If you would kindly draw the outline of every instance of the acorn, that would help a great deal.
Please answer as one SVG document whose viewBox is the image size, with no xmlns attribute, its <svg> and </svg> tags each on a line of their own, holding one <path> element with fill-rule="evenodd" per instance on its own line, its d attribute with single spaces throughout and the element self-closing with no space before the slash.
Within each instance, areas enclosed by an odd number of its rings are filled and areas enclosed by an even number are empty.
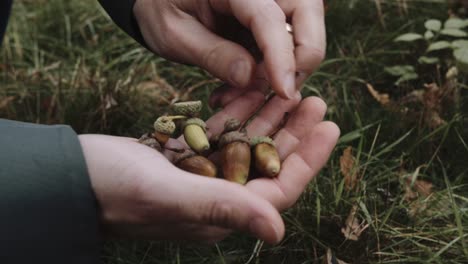
<svg viewBox="0 0 468 264">
<path fill-rule="evenodd" d="M 176 128 L 176 126 L 173 120 L 187 118 L 184 116 L 161 116 L 154 122 L 154 126 L 155 132 L 153 133 L 153 137 L 163 146 L 165 145 L 171 136 L 174 132 Z"/>
<path fill-rule="evenodd" d="M 153 138 L 151 133 L 147 133 L 143 135 L 138 139 L 139 144 L 140 143 L 143 144 L 152 148 L 160 152 L 162 151 L 162 148 L 159 142 L 154 138 Z"/>
<path fill-rule="evenodd" d="M 217 173 L 217 169 L 215 165 L 208 159 L 202 156 L 198 155 L 192 151 L 188 150 L 183 153 L 177 155 L 174 161 L 174 164 L 181 169 L 185 170 L 185 171 L 204 176 L 211 177 L 216 177 Z"/>
<path fill-rule="evenodd" d="M 210 148 L 210 144 L 206 134 L 206 125 L 204 121 L 198 118 L 190 118 L 185 122 L 184 129 L 184 137 L 186 142 L 195 152 L 200 153 L 206 153 Z"/>
<path fill-rule="evenodd" d="M 179 115 L 189 116 L 190 117 L 194 117 L 198 116 L 202 108 L 202 102 L 200 101 L 188 101 L 186 102 L 179 102 L 172 105 L 172 108 L 175 113 Z"/>
<path fill-rule="evenodd" d="M 242 133 L 237 131 L 233 131 L 225 134 L 221 136 L 219 142 L 219 146 L 221 149 L 221 162 L 222 170 L 224 178 L 230 181 L 239 183 L 240 184 L 245 184 L 248 178 L 251 160 L 251 155 L 250 146 L 248 138 L 245 133 Z"/>
<path fill-rule="evenodd" d="M 273 177 L 277 176 L 281 169 L 281 164 L 278 152 L 277 152 L 274 141 L 270 137 L 258 136 L 260 137 L 255 137 L 251 139 L 251 145 L 253 149 L 254 160 L 255 166 L 258 172 L 269 177 Z"/>
</svg>

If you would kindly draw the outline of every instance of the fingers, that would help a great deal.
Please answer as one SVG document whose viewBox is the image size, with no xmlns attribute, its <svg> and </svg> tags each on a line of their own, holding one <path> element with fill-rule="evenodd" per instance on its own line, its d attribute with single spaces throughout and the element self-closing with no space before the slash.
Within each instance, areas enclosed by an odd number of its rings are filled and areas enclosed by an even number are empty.
<svg viewBox="0 0 468 264">
<path fill-rule="evenodd" d="M 279 131 L 275 139 L 280 157 L 283 160 L 297 148 L 302 143 L 301 140 L 314 126 L 322 121 L 325 115 L 327 107 L 324 101 L 317 97 L 308 97 L 302 101 L 300 105 L 297 109 L 291 116 L 283 129 Z"/>
<path fill-rule="evenodd" d="M 254 90 L 247 92 L 238 98 L 234 101 L 230 103 L 222 110 L 217 113 L 208 120 L 206 121 L 209 133 L 212 135 L 216 135 L 222 132 L 224 128 L 225 121 L 231 118 L 235 118 L 242 122 L 248 119 L 257 109 L 265 100 L 265 96 L 261 92 Z"/>
<path fill-rule="evenodd" d="M 220 37 L 211 32 L 209 29 L 189 13 L 184 12 L 177 8 L 188 8 L 185 6 L 174 8 L 171 4 L 152 3 L 157 1 L 150 1 L 140 0 L 135 7 L 135 15 L 145 40 L 152 50 L 164 57 L 175 61 L 197 65 L 236 88 L 241 88 L 247 86 L 250 81 L 255 66 L 255 62 L 253 58 L 247 50 L 238 44 Z M 157 15 L 147 10 L 159 8 L 163 10 L 157 10 Z"/>
<path fill-rule="evenodd" d="M 282 169 L 277 178 L 271 179 L 262 178 L 251 181 L 247 184 L 247 188 L 272 203 L 278 210 L 283 210 L 292 206 L 297 200 L 308 184 L 325 164 L 335 146 L 339 136 L 339 129 L 333 122 L 322 122 L 313 127 L 301 141 L 301 144 L 296 151 L 289 155 L 282 164 Z"/>
<path fill-rule="evenodd" d="M 259 0 L 255 1 L 247 0 L 210 0 L 210 3 L 214 10 L 226 14 L 233 14 L 243 25 L 251 30 L 258 45 L 263 54 L 267 72 L 271 83 L 272 89 L 279 95 L 284 98 L 293 98 L 295 91 L 295 75 L 294 46 L 288 33 L 285 29 L 286 27 L 286 18 L 284 13 L 274 1 L 268 0 Z"/>
<path fill-rule="evenodd" d="M 247 132 L 250 137 L 262 135 L 268 135 L 274 131 L 280 124 L 283 120 L 284 114 L 294 110 L 298 105 L 301 99 L 301 96 L 299 92 L 297 92 L 294 98 L 290 100 L 286 100 L 279 97 L 275 96 L 264 106 L 260 112 L 252 121 L 247 127 Z"/>
<path fill-rule="evenodd" d="M 210 97 L 209 102 L 210 106 L 214 108 L 219 107 L 223 107 L 237 98 L 244 93 L 249 90 L 256 90 L 260 91 L 266 95 L 270 90 L 270 85 L 265 68 L 265 64 L 262 62 L 256 66 L 255 73 L 250 83 L 246 89 L 239 89 L 235 87 L 225 84 L 219 87 L 214 91 Z"/>
<path fill-rule="evenodd" d="M 277 3 L 287 16 L 291 18 L 294 30 L 295 53 L 296 67 L 296 71 L 298 72 L 297 85 L 301 85 L 307 78 L 319 65 L 324 58 L 326 47 L 326 38 L 324 16 L 323 0 L 276 0 Z"/>
</svg>

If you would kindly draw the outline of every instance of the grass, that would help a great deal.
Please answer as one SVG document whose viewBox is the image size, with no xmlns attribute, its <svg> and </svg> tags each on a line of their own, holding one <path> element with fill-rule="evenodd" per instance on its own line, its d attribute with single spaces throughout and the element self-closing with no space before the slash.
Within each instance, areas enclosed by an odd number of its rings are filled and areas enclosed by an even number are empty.
<svg viewBox="0 0 468 264">
<path fill-rule="evenodd" d="M 423 44 L 402 45 L 392 41 L 396 36 L 410 31 L 421 32 L 428 17 L 446 20 L 448 5 L 442 1 L 409 1 L 405 10 L 401 1 L 377 1 L 356 0 L 347 2 L 330 1 L 327 16 L 328 48 L 326 61 L 308 81 L 303 91 L 304 96 L 315 95 L 322 97 L 329 105 L 327 118 L 337 123 L 342 131 L 342 137 L 328 164 L 294 207 L 283 213 L 287 226 L 287 236 L 280 245 L 269 246 L 243 234 L 235 234 L 214 247 L 173 243 L 127 241 L 106 243 L 102 256 L 105 263 L 245 263 L 315 263 L 322 263 L 328 248 L 336 258 L 351 263 L 467 263 L 468 255 L 468 141 L 468 103 L 467 76 L 460 74 L 455 82 L 455 95 L 438 97 L 441 117 L 446 123 L 434 127 L 424 118 L 428 112 L 427 105 L 416 102 L 404 102 L 405 96 L 429 83 L 443 84 L 447 65 L 429 66 L 416 63 Z M 177 99 L 201 98 L 205 100 L 219 82 L 200 69 L 178 65 L 152 55 L 119 31 L 94 1 L 37 1 L 17 0 L 7 34 L 0 52 L 0 117 L 39 123 L 68 123 L 79 133 L 101 133 L 136 137 L 149 127 L 157 115 L 163 112 L 171 101 Z M 395 77 L 384 73 L 384 67 L 409 63 L 417 68 L 420 78 L 395 86 Z M 341 231 L 353 206 L 357 211 L 355 217 L 368 226 L 356 241 L 346 240 Z M 359 177 L 356 188 L 348 189 L 340 168 L 340 158 L 347 147 L 352 147 L 352 172 Z M 394 104 L 390 107 L 380 105 L 365 88 L 368 82 L 381 93 L 387 93 Z M 417 187 L 429 182 L 433 187 L 426 195 Z M 203 116 L 208 116 L 214 112 L 207 109 Z M 446 53 L 437 53 L 442 58 L 448 58 Z M 418 197 L 409 199 L 408 195 L 413 193 Z"/>
</svg>

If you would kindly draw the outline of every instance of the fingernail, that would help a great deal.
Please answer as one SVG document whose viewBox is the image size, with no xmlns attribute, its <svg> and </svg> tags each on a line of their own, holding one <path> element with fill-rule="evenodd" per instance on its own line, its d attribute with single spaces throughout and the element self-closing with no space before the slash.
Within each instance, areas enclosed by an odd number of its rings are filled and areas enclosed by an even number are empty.
<svg viewBox="0 0 468 264">
<path fill-rule="evenodd" d="M 235 86 L 238 87 L 243 87 L 247 85 L 250 79 L 251 67 L 250 65 L 246 60 L 240 59 L 231 64 L 229 81 Z"/>
<path fill-rule="evenodd" d="M 249 228 L 251 233 L 258 238 L 263 238 L 268 237 L 268 243 L 275 243 L 279 242 L 280 238 L 280 235 L 278 230 L 270 223 L 261 218 L 255 218 L 254 220 L 250 222 Z"/>
<path fill-rule="evenodd" d="M 295 82 L 295 73 L 291 72 L 289 74 L 288 72 L 284 79 L 283 84 L 283 88 L 285 92 L 288 99 L 293 99 L 295 95 L 296 91 Z"/>
</svg>

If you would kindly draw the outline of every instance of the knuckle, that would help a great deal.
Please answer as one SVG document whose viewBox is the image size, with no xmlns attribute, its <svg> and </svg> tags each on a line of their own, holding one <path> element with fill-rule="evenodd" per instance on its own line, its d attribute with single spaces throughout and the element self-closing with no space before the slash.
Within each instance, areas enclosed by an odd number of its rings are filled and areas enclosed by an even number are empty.
<svg viewBox="0 0 468 264">
<path fill-rule="evenodd" d="M 210 225 L 220 226 L 225 227 L 229 227 L 230 225 L 233 221 L 234 214 L 234 210 L 233 206 L 228 203 L 221 201 L 216 201 L 212 202 L 207 211 L 208 212 L 206 222 Z"/>
<path fill-rule="evenodd" d="M 201 61 L 202 66 L 207 69 L 213 69 L 216 64 L 218 64 L 221 54 L 219 53 L 223 52 L 224 48 L 225 47 L 224 42 L 219 42 L 212 46 L 207 49 L 202 56 Z"/>
<path fill-rule="evenodd" d="M 273 2 L 268 2 L 264 4 L 259 6 L 258 7 L 255 11 L 256 12 L 251 12 L 249 20 L 256 25 L 263 21 L 268 21 L 275 22 L 279 21 L 283 22 L 286 21 L 286 16 L 282 10 L 280 9 L 278 5 Z"/>
</svg>

